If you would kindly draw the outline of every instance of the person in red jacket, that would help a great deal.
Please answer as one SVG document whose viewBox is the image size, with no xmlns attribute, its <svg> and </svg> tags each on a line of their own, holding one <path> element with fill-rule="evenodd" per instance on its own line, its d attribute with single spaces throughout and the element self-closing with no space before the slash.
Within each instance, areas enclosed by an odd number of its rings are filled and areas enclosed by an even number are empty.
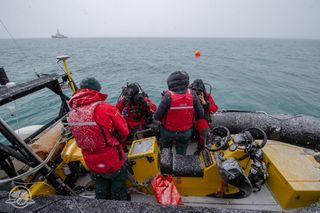
<svg viewBox="0 0 320 213">
<path fill-rule="evenodd" d="M 140 86 L 136 83 L 132 83 L 127 85 L 124 89 L 120 98 L 116 105 L 120 112 L 127 122 L 129 129 L 129 136 L 127 140 L 130 141 L 133 139 L 135 132 L 145 129 L 147 125 L 151 123 L 153 119 L 153 115 L 157 108 L 155 104 L 151 100 L 144 92 L 145 91 L 140 91 Z"/>
<path fill-rule="evenodd" d="M 175 141 L 176 154 L 186 155 L 187 148 L 191 138 L 193 125 L 194 121 L 204 118 L 204 111 L 201 105 L 198 97 L 195 92 L 188 88 L 189 82 L 189 77 L 188 73 L 181 71 L 177 71 L 170 74 L 167 80 L 168 90 L 164 91 L 161 101 L 157 110 L 154 115 L 154 119 L 161 122 L 160 137 L 160 145 L 161 149 L 166 148 L 171 148 Z"/>
<path fill-rule="evenodd" d="M 125 156 L 121 143 L 127 138 L 129 131 L 125 121 L 116 107 L 110 104 L 105 102 L 107 95 L 99 92 L 101 88 L 100 83 L 94 78 L 87 78 L 81 81 L 80 88 L 74 93 L 69 102 L 71 109 L 67 118 L 69 128 L 75 138 L 77 145 L 81 148 L 84 160 L 91 172 L 91 176 L 95 182 L 95 190 L 96 198 L 102 199 L 127 200 L 128 196 L 125 184 L 126 177 Z"/>
<path fill-rule="evenodd" d="M 196 92 L 199 98 L 201 104 L 205 112 L 205 120 L 203 119 L 198 120 L 195 124 L 196 129 L 199 135 L 199 141 L 198 152 L 203 149 L 204 143 L 204 139 L 208 133 L 209 125 L 212 121 L 211 119 L 211 115 L 219 109 L 210 93 L 206 92 L 206 89 L 204 84 L 202 80 L 200 79 L 196 79 L 190 86 L 192 90 Z"/>
<path fill-rule="evenodd" d="M 213 98 L 210 93 L 206 92 L 206 89 L 204 84 L 202 80 L 200 79 L 196 79 L 191 85 L 191 89 L 195 91 L 197 94 L 200 100 L 202 106 L 205 111 L 205 115 L 206 119 L 210 124 L 211 120 L 211 116 L 213 113 L 218 111 L 218 107 L 215 102 Z"/>
</svg>

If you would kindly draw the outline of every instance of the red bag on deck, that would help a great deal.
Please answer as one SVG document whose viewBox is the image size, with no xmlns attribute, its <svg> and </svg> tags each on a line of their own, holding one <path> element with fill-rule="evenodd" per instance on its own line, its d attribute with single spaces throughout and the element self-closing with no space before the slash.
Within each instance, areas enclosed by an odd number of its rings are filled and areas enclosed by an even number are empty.
<svg viewBox="0 0 320 213">
<path fill-rule="evenodd" d="M 151 184 L 153 189 L 154 190 L 156 199 L 159 204 L 163 204 L 180 205 L 182 204 L 182 200 L 180 195 L 172 179 L 172 176 L 163 177 L 162 175 L 158 175 L 152 180 Z"/>
</svg>

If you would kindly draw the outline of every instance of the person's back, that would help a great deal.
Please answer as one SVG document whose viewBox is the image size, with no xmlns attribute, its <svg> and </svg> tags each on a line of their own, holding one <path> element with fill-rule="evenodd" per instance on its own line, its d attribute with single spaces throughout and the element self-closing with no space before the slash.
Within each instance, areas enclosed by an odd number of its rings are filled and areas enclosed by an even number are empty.
<svg viewBox="0 0 320 213">
<path fill-rule="evenodd" d="M 178 71 L 173 73 L 169 76 L 167 80 L 168 90 L 164 92 L 161 102 L 154 116 L 155 120 L 161 121 L 162 126 L 160 130 L 160 142 L 161 148 L 168 148 L 172 146 L 172 142 L 175 141 L 176 143 L 176 150 L 177 154 L 185 155 L 186 153 L 187 147 L 191 137 L 192 131 L 193 122 L 197 119 L 204 118 L 204 113 L 203 109 L 195 92 L 189 89 L 188 90 L 189 81 L 189 77 L 187 73 L 182 71 Z"/>
<path fill-rule="evenodd" d="M 170 102 L 170 106 L 165 117 L 162 120 L 162 124 L 165 129 L 172 131 L 185 131 L 191 128 L 194 120 L 194 116 L 193 97 L 192 92 L 189 88 L 185 93 L 180 94 L 174 92 L 170 90 L 167 91 L 167 97 L 166 97 Z"/>
<path fill-rule="evenodd" d="M 71 109 L 67 117 L 69 128 L 75 137 L 77 144 L 81 149 L 85 161 L 92 174 L 92 178 L 96 181 L 96 185 L 95 189 L 97 198 L 113 199 L 118 200 L 127 200 L 127 194 L 125 184 L 126 170 L 124 165 L 125 161 L 125 155 L 122 148 L 121 141 L 124 141 L 128 134 L 127 124 L 120 114 L 116 107 L 105 102 L 107 95 L 100 93 L 101 85 L 93 78 L 87 78 L 82 81 L 80 85 L 81 88 L 73 95 L 69 102 Z"/>
</svg>

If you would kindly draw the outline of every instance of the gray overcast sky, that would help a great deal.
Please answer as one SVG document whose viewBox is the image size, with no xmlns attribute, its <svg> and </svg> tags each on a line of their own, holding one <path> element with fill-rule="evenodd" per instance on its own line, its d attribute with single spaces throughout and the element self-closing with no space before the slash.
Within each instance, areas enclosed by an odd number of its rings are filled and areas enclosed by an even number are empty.
<svg viewBox="0 0 320 213">
<path fill-rule="evenodd" d="M 70 37 L 261 37 L 284 38 L 313 38 L 320 39 L 320 0 L 0 0 L 0 18 L 5 24 L 14 38 L 50 37 L 59 28 L 60 32 Z M 4 28 L 0 25 L 0 38 L 10 38 Z"/>
</svg>

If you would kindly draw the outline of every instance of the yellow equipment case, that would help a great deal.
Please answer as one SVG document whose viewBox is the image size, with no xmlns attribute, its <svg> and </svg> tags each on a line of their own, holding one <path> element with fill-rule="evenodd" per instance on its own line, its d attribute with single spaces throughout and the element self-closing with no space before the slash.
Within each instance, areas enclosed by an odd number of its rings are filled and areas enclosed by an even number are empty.
<svg viewBox="0 0 320 213">
<path fill-rule="evenodd" d="M 144 182 L 148 182 L 152 180 L 153 179 L 155 175 L 159 173 L 158 147 L 156 137 L 149 137 L 151 138 L 147 138 L 133 141 L 132 145 L 129 152 L 128 157 L 129 162 L 133 171 L 133 175 L 136 180 L 139 184 L 143 184 Z"/>
<path fill-rule="evenodd" d="M 282 208 L 287 209 L 292 208 L 303 207 L 315 202 L 319 201 L 320 195 L 320 164 L 315 160 L 313 151 L 311 150 L 279 142 L 269 141 L 263 150 L 269 174 L 267 182 Z"/>
</svg>

